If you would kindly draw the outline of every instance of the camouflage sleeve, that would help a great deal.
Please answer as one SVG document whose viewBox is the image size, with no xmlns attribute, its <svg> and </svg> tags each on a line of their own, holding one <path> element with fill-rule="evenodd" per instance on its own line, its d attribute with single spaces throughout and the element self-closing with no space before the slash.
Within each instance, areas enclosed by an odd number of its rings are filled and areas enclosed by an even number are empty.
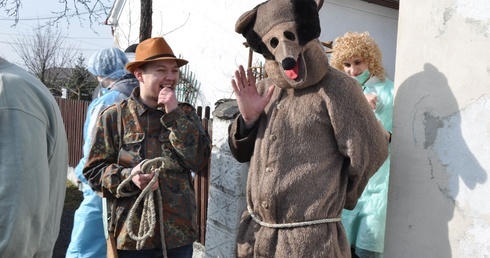
<svg viewBox="0 0 490 258">
<path fill-rule="evenodd" d="M 115 196 L 118 185 L 125 179 L 129 177 L 131 173 L 132 167 L 126 168 L 117 164 L 119 152 L 119 137 L 117 129 L 117 112 L 115 106 L 106 109 L 98 118 L 92 137 L 92 146 L 89 152 L 87 161 L 83 169 L 83 173 L 89 184 L 94 191 L 101 193 L 103 188 L 106 189 Z M 124 192 L 135 192 L 140 190 L 131 182 L 124 190 Z"/>
<path fill-rule="evenodd" d="M 194 108 L 190 104 L 181 103 L 177 109 L 164 115 L 161 119 L 161 123 L 170 131 L 169 139 L 180 160 L 182 165 L 186 166 L 189 170 L 197 171 L 201 170 L 208 162 L 211 154 L 211 143 L 208 136 L 204 130 L 200 120 Z"/>
</svg>

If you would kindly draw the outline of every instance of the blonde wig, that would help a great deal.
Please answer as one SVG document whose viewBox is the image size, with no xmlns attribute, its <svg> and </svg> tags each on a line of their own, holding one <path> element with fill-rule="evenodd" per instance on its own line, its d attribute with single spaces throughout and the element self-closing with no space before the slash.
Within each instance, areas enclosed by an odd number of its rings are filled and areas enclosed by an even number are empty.
<svg viewBox="0 0 490 258">
<path fill-rule="evenodd" d="M 342 36 L 335 39 L 333 46 L 333 50 L 331 64 L 333 67 L 341 71 L 344 71 L 343 66 L 343 62 L 347 59 L 356 56 L 363 58 L 368 65 L 368 69 L 371 75 L 376 75 L 381 81 L 385 80 L 386 76 L 384 68 L 382 64 L 382 54 L 378 46 L 374 40 L 369 34 L 368 32 L 361 33 L 353 32 L 348 32 Z"/>
</svg>

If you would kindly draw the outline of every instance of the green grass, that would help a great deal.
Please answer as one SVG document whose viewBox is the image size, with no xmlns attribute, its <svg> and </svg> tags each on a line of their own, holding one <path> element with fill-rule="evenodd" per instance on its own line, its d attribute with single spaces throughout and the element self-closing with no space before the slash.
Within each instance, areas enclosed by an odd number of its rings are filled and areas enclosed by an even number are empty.
<svg viewBox="0 0 490 258">
<path fill-rule="evenodd" d="M 66 194 L 65 198 L 64 207 L 65 210 L 75 211 L 79 206 L 81 202 L 83 199 L 83 194 L 80 190 L 79 192 L 77 185 L 73 184 L 70 180 L 67 180 Z"/>
</svg>

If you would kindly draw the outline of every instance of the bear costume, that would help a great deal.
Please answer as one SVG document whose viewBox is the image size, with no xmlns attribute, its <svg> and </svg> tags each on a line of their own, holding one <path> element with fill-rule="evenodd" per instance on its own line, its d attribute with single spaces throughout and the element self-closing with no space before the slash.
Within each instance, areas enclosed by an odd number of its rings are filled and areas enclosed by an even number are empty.
<svg viewBox="0 0 490 258">
<path fill-rule="evenodd" d="M 237 237 L 237 257 L 350 257 L 350 248 L 340 219 L 343 207 L 353 210 L 369 179 L 383 163 L 388 153 L 388 140 L 356 81 L 345 74 L 329 66 L 327 56 L 319 39 L 320 25 L 318 12 L 322 5 L 322 1 L 306 0 L 268 0 L 242 15 L 236 23 L 236 31 L 245 37 L 249 46 L 266 59 L 265 68 L 268 77 L 256 83 L 256 93 L 271 96 L 263 111 L 251 126 L 245 124 L 244 106 L 238 101 L 241 114 L 234 120 L 229 129 L 229 145 L 233 155 L 240 162 L 250 162 L 246 189 L 247 207 L 242 216 Z M 238 78 L 234 88 L 238 100 L 245 97 L 238 91 L 247 84 Z"/>
</svg>

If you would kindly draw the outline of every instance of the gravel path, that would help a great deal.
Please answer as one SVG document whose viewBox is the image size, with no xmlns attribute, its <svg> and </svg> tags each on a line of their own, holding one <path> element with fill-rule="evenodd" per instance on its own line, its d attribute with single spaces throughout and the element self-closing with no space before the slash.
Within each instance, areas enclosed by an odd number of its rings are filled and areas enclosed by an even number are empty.
<svg viewBox="0 0 490 258">
<path fill-rule="evenodd" d="M 60 232 L 56 243 L 54 249 L 52 258 L 64 258 L 70 241 L 72 228 L 73 228 L 73 222 L 74 212 L 76 211 L 69 210 L 65 210 L 64 208 L 62 215 L 60 227 Z"/>
</svg>

